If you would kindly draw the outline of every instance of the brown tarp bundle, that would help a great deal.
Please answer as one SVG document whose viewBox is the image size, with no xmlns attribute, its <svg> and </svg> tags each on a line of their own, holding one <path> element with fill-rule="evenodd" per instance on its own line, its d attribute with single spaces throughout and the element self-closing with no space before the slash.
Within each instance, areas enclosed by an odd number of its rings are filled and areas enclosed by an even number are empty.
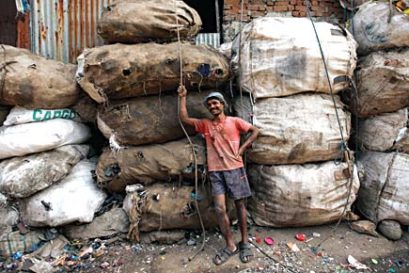
<svg viewBox="0 0 409 273">
<path fill-rule="evenodd" d="M 79 94 L 79 89 L 75 80 L 76 65 L 66 64 L 52 60 L 48 60 L 43 57 L 33 54 L 27 50 L 5 45 L 0 45 L 0 103 L 6 105 L 16 105 L 31 109 L 37 108 L 50 109 L 64 108 L 72 105 L 77 101 Z"/>
<path fill-rule="evenodd" d="M 142 196 L 135 192 L 127 195 L 124 201 L 124 209 L 128 215 L 131 223 L 129 235 L 131 239 L 139 241 L 139 231 L 147 232 L 151 231 L 177 229 L 200 229 L 200 224 L 195 199 L 197 199 L 203 223 L 206 228 L 213 228 L 217 226 L 216 213 L 213 204 L 211 194 L 206 186 L 199 186 L 199 193 L 194 193 L 194 186 L 183 186 L 179 187 L 166 184 L 160 184 L 158 183 L 145 188 L 146 194 Z M 231 202 L 228 203 L 228 213 L 230 217 L 234 216 L 234 210 Z"/>
<path fill-rule="evenodd" d="M 173 41 L 177 39 L 177 31 L 179 28 L 179 34 L 181 39 L 189 39 L 196 35 L 200 30 L 202 23 L 199 14 L 192 8 L 187 5 L 182 1 L 175 0 L 171 1 L 167 0 L 118 0 L 109 5 L 102 14 L 98 23 L 97 32 L 103 39 L 109 43 L 138 43 L 152 41 Z"/>
<path fill-rule="evenodd" d="M 182 57 L 182 67 L 184 83 L 189 90 L 199 90 L 207 88 L 217 87 L 230 78 L 229 65 L 225 57 L 210 46 L 173 43 L 167 44 L 148 43 L 132 45 L 116 44 L 103 46 L 85 50 L 78 60 L 77 80 L 81 86 L 93 99 L 99 103 L 105 102 L 109 99 L 127 98 L 149 94 L 159 94 L 163 91 L 177 90 L 180 80 L 180 53 Z"/>
<path fill-rule="evenodd" d="M 375 52 L 360 60 L 359 69 L 357 73 L 357 86 L 358 98 L 351 97 L 351 111 L 355 112 L 360 117 L 365 117 L 388 112 L 393 112 L 409 106 L 409 49 L 401 51 L 379 52 Z"/>
<path fill-rule="evenodd" d="M 271 166 L 255 165 L 251 165 L 249 169 L 249 178 L 255 193 L 250 203 L 249 210 L 253 218 L 257 225 L 277 227 L 294 227 L 318 225 L 329 223 L 338 220 L 343 214 L 344 208 L 347 202 L 347 213 L 355 199 L 359 186 L 359 179 L 356 171 L 354 172 L 352 182 L 348 179 L 349 175 L 347 163 L 336 163 L 331 161 L 319 164 L 289 165 L 275 165 Z M 351 189 L 351 193 L 349 197 L 349 189 Z"/>
<path fill-rule="evenodd" d="M 178 119 L 178 97 L 175 93 L 174 95 L 163 95 L 135 98 L 127 100 L 112 101 L 109 107 L 100 107 L 97 118 L 98 126 L 100 130 L 107 139 L 113 136 L 118 143 L 128 145 L 139 145 L 153 143 L 161 143 L 182 138 L 184 135 Z M 200 93 L 190 93 L 187 97 L 187 105 L 190 116 L 197 118 L 211 117 L 210 114 L 203 104 L 203 98 L 210 92 L 202 92 Z M 193 133 L 194 129 L 189 126 L 185 126 L 189 134 Z"/>
<path fill-rule="evenodd" d="M 192 148 L 187 139 L 185 139 L 162 144 L 157 144 L 142 146 L 132 146 L 116 151 L 112 151 L 106 148 L 99 159 L 96 171 L 98 186 L 113 192 L 124 192 L 126 185 L 131 184 L 140 183 L 144 185 L 148 185 L 160 180 L 164 181 L 168 181 L 173 177 L 177 177 L 182 176 L 186 178 L 190 178 L 194 177 L 194 158 Z M 197 160 L 196 163 L 203 166 L 205 162 L 205 148 L 204 143 L 198 136 L 192 139 Z"/>
</svg>

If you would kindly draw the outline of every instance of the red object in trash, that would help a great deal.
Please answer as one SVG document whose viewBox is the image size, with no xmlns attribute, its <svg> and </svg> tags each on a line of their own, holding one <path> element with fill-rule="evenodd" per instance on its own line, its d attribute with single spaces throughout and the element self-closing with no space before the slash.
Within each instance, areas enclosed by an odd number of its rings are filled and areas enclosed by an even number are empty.
<svg viewBox="0 0 409 273">
<path fill-rule="evenodd" d="M 255 239 L 258 244 L 261 244 L 262 243 L 262 239 L 256 234 L 255 235 Z"/>
<path fill-rule="evenodd" d="M 274 239 L 271 238 L 273 237 L 265 237 L 264 240 L 265 243 L 270 246 L 274 244 L 275 243 Z"/>
<path fill-rule="evenodd" d="M 305 241 L 306 237 L 305 234 L 301 233 L 297 233 L 295 236 L 295 238 L 299 241 Z"/>
</svg>

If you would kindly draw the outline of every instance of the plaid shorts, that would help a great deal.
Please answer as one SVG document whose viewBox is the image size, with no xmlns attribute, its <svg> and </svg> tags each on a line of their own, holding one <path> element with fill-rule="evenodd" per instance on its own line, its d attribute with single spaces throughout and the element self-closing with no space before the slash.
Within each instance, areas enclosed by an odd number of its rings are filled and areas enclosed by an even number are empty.
<svg viewBox="0 0 409 273">
<path fill-rule="evenodd" d="M 244 167 L 232 170 L 224 171 L 213 171 L 209 172 L 209 178 L 211 182 L 212 188 L 212 194 L 213 196 L 227 193 L 229 197 L 235 200 L 243 199 L 252 195 L 246 173 Z"/>
</svg>

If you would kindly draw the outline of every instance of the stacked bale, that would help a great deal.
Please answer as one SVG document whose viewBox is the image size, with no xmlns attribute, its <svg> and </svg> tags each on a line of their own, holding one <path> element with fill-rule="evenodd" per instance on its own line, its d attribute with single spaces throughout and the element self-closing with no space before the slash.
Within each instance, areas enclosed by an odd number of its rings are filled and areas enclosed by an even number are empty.
<svg viewBox="0 0 409 273">
<path fill-rule="evenodd" d="M 77 103 L 80 97 L 78 87 L 75 80 L 76 65 L 64 64 L 34 55 L 25 50 L 3 45 L 0 49 L 4 66 L 0 71 L 3 83 L 1 92 L 0 103 L 15 107 L 10 110 L 5 119 L 1 119 L 0 136 L 0 193 L 5 195 L 13 203 L 18 203 L 23 222 L 31 226 L 55 226 L 78 220 L 88 222 L 92 221 L 95 212 L 105 199 L 105 194 L 97 188 L 93 181 L 91 171 L 95 170 L 95 165 L 87 160 L 89 146 L 84 144 L 91 136 L 90 130 L 82 121 L 75 111 L 69 108 Z M 77 204 L 78 196 L 65 193 L 57 198 L 56 192 L 60 191 L 67 182 L 68 179 L 73 188 L 84 182 L 90 190 L 86 197 L 82 197 L 83 206 L 73 210 L 72 204 Z M 78 170 L 83 164 L 87 165 L 81 176 Z M 95 207 L 89 207 L 88 200 L 98 203 Z M 48 218 L 40 223 L 37 219 L 41 215 Z M 57 218 L 64 220 L 58 223 L 53 220 Z M 86 213 L 88 218 L 77 216 Z M 85 192 L 84 188 L 79 187 L 78 191 Z M 67 212 L 74 216 L 68 219 Z M 9 235 L 9 229 L 3 236 Z M 5 207 L 10 207 L 10 201 Z"/>
<path fill-rule="evenodd" d="M 146 191 L 137 191 L 127 197 L 131 201 L 124 204 L 130 219 L 132 239 L 138 239 L 138 223 L 145 223 L 146 219 L 154 219 L 149 228 L 140 228 L 144 231 L 155 229 L 190 228 L 200 228 L 197 218 L 197 209 L 203 213 L 210 208 L 210 198 L 203 187 L 197 194 L 192 186 L 181 186 L 194 178 L 195 162 L 202 170 L 205 160 L 203 140 L 192 137 L 193 145 L 186 139 L 178 118 L 178 96 L 176 92 L 182 75 L 186 87 L 191 92 L 188 97 L 188 105 L 191 115 L 200 118 L 208 117 L 208 112 L 202 102 L 204 96 L 227 81 L 230 76 L 229 65 L 225 57 L 211 47 L 192 45 L 187 41 L 196 35 L 202 25 L 198 13 L 182 1 L 146 0 L 139 1 L 121 0 L 113 3 L 104 11 L 98 25 L 98 32 L 107 42 L 112 44 L 86 50 L 78 59 L 77 81 L 83 89 L 95 102 L 99 103 L 97 118 L 98 128 L 111 144 L 105 148 L 99 160 L 96 171 L 97 180 L 100 187 L 109 191 L 123 193 L 126 187 L 133 184 L 140 184 Z M 169 218 L 161 218 L 166 214 L 165 207 L 171 211 L 176 211 L 190 207 L 192 211 L 184 216 L 176 222 Z M 194 196 L 201 196 L 199 208 L 191 207 Z M 158 182 L 178 182 L 179 186 L 169 188 Z M 195 132 L 191 128 L 187 128 L 187 132 L 191 137 Z M 172 195 L 179 196 L 177 201 Z M 143 198 L 144 192 L 149 198 Z"/>
<path fill-rule="evenodd" d="M 408 192 L 409 152 L 408 122 L 409 90 L 409 38 L 409 17 L 396 7 L 383 2 L 368 2 L 361 6 L 358 11 L 352 19 L 353 33 L 359 45 L 358 50 L 360 56 L 357 74 L 357 92 L 349 94 L 351 109 L 359 118 L 357 134 L 356 138 L 361 151 L 357 156 L 362 168 L 363 178 L 358 197 L 357 207 L 363 215 L 378 225 L 378 229 L 387 237 L 391 239 L 399 239 L 401 235 L 401 230 L 397 222 L 404 225 L 408 224 L 407 208 L 409 204 Z"/>
<path fill-rule="evenodd" d="M 254 125 L 260 129 L 259 136 L 248 153 L 248 158 L 252 163 L 248 170 L 254 193 L 249 209 L 256 223 L 260 225 L 277 227 L 317 225 L 332 222 L 342 217 L 345 206 L 349 211 L 359 186 L 356 170 L 352 172 L 350 162 L 336 164 L 335 160 L 342 160 L 344 142 L 349 139 L 351 117 L 337 95 L 331 96 L 319 47 L 311 22 L 305 18 L 282 18 L 266 17 L 256 19 L 245 27 L 233 43 L 233 60 L 238 71 L 238 81 L 242 90 L 250 94 L 255 101 L 253 105 L 247 95 L 237 99 L 235 103 L 235 110 L 238 115 L 248 120 L 250 116 Z M 341 27 L 322 22 L 315 24 L 322 46 L 333 92 L 337 93 L 348 86 L 348 78 L 352 76 L 356 60 L 356 44 L 350 34 Z"/>
</svg>

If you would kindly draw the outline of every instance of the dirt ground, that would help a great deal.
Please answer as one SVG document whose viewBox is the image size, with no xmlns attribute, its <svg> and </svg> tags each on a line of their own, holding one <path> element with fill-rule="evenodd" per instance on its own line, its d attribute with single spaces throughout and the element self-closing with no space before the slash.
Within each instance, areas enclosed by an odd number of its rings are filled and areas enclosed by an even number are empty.
<svg viewBox="0 0 409 273">
<path fill-rule="evenodd" d="M 200 233 L 186 232 L 187 238 L 172 245 L 158 244 L 136 244 L 116 237 L 98 243 L 107 246 L 100 254 L 82 258 L 66 259 L 64 263 L 50 271 L 40 270 L 35 273 L 68 272 L 84 272 L 97 273 L 104 272 L 127 273 L 176 273 L 180 272 L 195 273 L 203 272 L 208 273 L 225 273 L 229 272 L 252 273 L 292 273 L 296 272 L 317 273 L 332 272 L 341 273 L 370 272 L 409 273 L 409 234 L 406 229 L 401 240 L 397 241 L 390 241 L 383 237 L 374 237 L 356 232 L 350 229 L 347 223 L 341 223 L 336 229 L 331 225 L 303 228 L 285 228 L 281 229 L 265 228 L 254 226 L 250 228 L 250 234 L 252 239 L 254 258 L 250 263 L 245 264 L 241 262 L 238 255 L 231 257 L 225 264 L 218 266 L 213 264 L 212 259 L 217 251 L 224 246 L 224 241 L 217 231 L 207 232 L 203 251 L 198 252 L 202 242 Z M 0 261 L 0 272 L 33 272 L 24 268 L 25 258 L 18 262 Z M 368 269 L 358 269 L 352 266 L 347 259 L 350 254 Z M 234 236 L 237 242 L 241 239 L 237 226 L 233 226 Z M 306 235 L 306 241 L 297 241 L 295 236 L 298 232 Z M 91 246 L 98 241 L 80 242 L 83 247 Z M 263 241 L 267 237 L 273 238 L 274 244 L 270 246 Z M 290 250 L 290 244 L 296 244 L 300 251 Z M 195 253 L 199 253 L 193 260 L 188 261 Z M 48 260 L 50 266 L 54 260 Z"/>
<path fill-rule="evenodd" d="M 406 230 L 401 240 L 393 242 L 381 236 L 377 238 L 352 231 L 346 223 L 342 223 L 336 230 L 333 225 L 304 228 L 295 228 L 277 229 L 254 227 L 250 228 L 254 245 L 253 250 L 255 257 L 253 261 L 247 264 L 241 262 L 238 255 L 234 256 L 223 265 L 217 266 L 213 264 L 212 259 L 216 251 L 225 244 L 218 232 L 211 232 L 207 234 L 205 247 L 190 263 L 188 258 L 198 251 L 201 244 L 200 235 L 195 236 L 197 244 L 193 246 L 187 246 L 186 241 L 179 244 L 169 245 L 150 244 L 146 245 L 133 245 L 127 242 L 117 242 L 109 247 L 108 253 L 96 260 L 92 264 L 77 270 L 84 272 L 152 273 L 201 272 L 215 273 L 232 272 L 248 273 L 253 272 L 305 272 L 309 273 L 330 272 L 348 273 L 353 272 L 384 272 L 391 273 L 402 272 L 409 273 L 409 235 Z M 347 259 L 350 254 L 369 269 L 357 269 L 350 266 Z M 272 237 L 276 243 L 269 247 L 264 241 L 257 243 L 254 238 L 263 239 L 267 236 Z M 305 233 L 308 242 L 300 242 L 295 239 L 296 233 Z M 295 252 L 288 247 L 288 243 L 295 243 L 301 251 Z M 235 240 L 239 241 L 240 232 L 234 227 Z M 317 237 L 313 237 L 313 232 Z"/>
</svg>

